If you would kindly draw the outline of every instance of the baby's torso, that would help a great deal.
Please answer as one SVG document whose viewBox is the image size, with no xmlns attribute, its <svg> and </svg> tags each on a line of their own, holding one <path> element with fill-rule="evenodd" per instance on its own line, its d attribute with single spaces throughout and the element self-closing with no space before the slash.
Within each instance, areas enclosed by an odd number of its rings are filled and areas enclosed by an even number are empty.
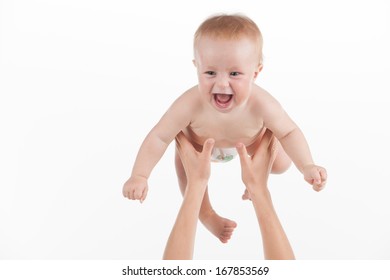
<svg viewBox="0 0 390 280">
<path fill-rule="evenodd" d="M 200 150 L 205 140 L 212 137 L 215 141 L 215 148 L 228 148 L 235 147 L 238 142 L 242 143 L 247 146 L 251 145 L 260 134 L 263 128 L 263 121 L 257 118 L 247 111 L 248 112 L 242 112 L 238 114 L 226 114 L 216 117 L 215 115 L 206 113 L 198 115 L 193 121 L 184 131 L 187 137 L 192 143 L 194 147 Z"/>
</svg>

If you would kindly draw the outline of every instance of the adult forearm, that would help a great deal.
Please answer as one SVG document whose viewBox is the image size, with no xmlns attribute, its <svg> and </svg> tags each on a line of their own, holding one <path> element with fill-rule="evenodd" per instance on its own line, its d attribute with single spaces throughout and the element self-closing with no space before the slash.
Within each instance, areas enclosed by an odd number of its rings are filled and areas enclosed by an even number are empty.
<svg viewBox="0 0 390 280">
<path fill-rule="evenodd" d="M 205 186 L 201 185 L 193 185 L 191 186 L 187 186 L 186 192 L 184 196 L 183 201 L 174 225 L 169 237 L 164 253 L 163 259 L 176 259 L 185 260 L 192 259 L 193 255 L 198 218 L 205 190 Z"/>
<path fill-rule="evenodd" d="M 267 188 L 251 194 L 252 203 L 255 209 L 256 214 L 262 237 L 264 255 L 265 259 L 295 259 L 291 246 L 281 224 L 273 206 L 271 197 Z"/>
</svg>

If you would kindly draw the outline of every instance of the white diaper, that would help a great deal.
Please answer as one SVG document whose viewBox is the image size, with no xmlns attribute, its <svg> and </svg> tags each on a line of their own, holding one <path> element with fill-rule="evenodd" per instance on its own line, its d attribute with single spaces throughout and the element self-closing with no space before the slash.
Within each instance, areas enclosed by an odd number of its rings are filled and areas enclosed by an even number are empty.
<svg viewBox="0 0 390 280">
<path fill-rule="evenodd" d="M 231 160 L 237 155 L 237 151 L 236 148 L 214 148 L 212 151 L 211 157 L 211 161 L 214 162 L 227 162 Z"/>
</svg>

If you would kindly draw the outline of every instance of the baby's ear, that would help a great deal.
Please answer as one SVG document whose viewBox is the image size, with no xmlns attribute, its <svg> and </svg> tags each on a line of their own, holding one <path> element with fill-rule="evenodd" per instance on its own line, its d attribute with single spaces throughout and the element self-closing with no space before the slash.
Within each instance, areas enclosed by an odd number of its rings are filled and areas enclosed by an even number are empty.
<svg viewBox="0 0 390 280">
<path fill-rule="evenodd" d="M 260 63 L 256 69 L 255 73 L 254 74 L 254 79 L 256 79 L 258 75 L 262 70 L 263 69 L 263 65 L 261 64 Z"/>
</svg>

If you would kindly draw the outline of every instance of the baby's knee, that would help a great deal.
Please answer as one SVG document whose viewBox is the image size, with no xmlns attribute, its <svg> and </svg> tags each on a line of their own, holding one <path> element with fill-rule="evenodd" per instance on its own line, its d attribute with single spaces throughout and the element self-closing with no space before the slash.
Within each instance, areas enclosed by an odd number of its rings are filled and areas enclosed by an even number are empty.
<svg viewBox="0 0 390 280">
<path fill-rule="evenodd" d="M 291 165 L 292 161 L 290 159 L 289 161 L 281 162 L 274 162 L 273 167 L 272 165 L 271 173 L 275 174 L 279 174 L 283 173 L 287 171 Z"/>
<path fill-rule="evenodd" d="M 292 162 L 288 155 L 283 151 L 279 151 L 278 155 L 276 157 L 271 170 L 271 173 L 276 174 L 280 174 L 286 172 L 290 167 L 292 163 Z"/>
</svg>

